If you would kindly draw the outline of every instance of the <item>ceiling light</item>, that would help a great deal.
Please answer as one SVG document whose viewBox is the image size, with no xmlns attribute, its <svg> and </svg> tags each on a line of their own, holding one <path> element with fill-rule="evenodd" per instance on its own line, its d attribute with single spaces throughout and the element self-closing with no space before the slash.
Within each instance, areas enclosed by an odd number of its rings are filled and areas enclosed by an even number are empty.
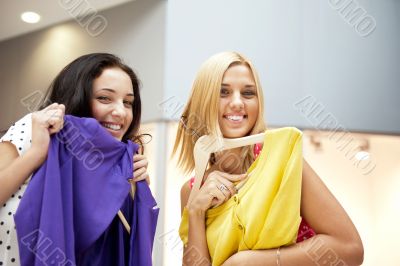
<svg viewBox="0 0 400 266">
<path fill-rule="evenodd" d="M 40 15 L 34 12 L 32 12 L 28 11 L 30 12 L 25 12 L 21 14 L 21 18 L 24 22 L 29 23 L 35 23 L 39 22 L 40 18 Z"/>
<path fill-rule="evenodd" d="M 370 156 L 370 154 L 368 152 L 364 151 L 360 151 L 356 153 L 355 158 L 360 161 L 363 160 L 368 160 Z"/>
<path fill-rule="evenodd" d="M 360 161 L 363 160 L 368 160 L 370 157 L 369 148 L 370 150 L 370 145 L 368 140 L 366 139 L 362 139 L 360 142 L 359 147 L 359 151 L 355 154 L 355 158 Z"/>
<path fill-rule="evenodd" d="M 315 151 L 322 151 L 322 144 L 320 139 L 315 135 L 311 135 L 310 138 L 310 142 L 313 146 L 315 149 Z"/>
</svg>

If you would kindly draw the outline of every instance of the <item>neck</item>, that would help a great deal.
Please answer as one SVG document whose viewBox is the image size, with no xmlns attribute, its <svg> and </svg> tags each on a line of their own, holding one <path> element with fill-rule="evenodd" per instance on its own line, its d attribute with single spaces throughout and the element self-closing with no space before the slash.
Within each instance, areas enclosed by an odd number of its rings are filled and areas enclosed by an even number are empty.
<svg viewBox="0 0 400 266">
<path fill-rule="evenodd" d="M 241 174 L 242 170 L 244 156 L 241 154 L 242 148 L 234 148 L 236 149 L 232 149 L 225 151 L 224 151 L 215 155 L 215 163 L 211 166 L 210 170 L 216 170 L 232 174 Z"/>
</svg>

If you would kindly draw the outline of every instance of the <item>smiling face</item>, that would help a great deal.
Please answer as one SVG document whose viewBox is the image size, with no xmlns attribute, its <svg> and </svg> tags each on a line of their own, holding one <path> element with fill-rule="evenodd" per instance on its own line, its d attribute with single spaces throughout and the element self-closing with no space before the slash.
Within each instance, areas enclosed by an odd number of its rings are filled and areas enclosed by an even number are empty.
<svg viewBox="0 0 400 266">
<path fill-rule="evenodd" d="M 224 137 L 229 138 L 236 138 L 246 136 L 251 130 L 256 123 L 259 109 L 259 104 L 256 85 L 254 78 L 250 69 L 247 65 L 237 64 L 229 67 L 224 74 L 221 86 L 219 105 L 219 111 L 218 120 L 221 131 Z"/>
<path fill-rule="evenodd" d="M 133 118 L 132 109 L 134 98 L 132 82 L 128 74 L 119 68 L 115 67 L 105 69 L 100 76 L 93 81 L 92 91 L 91 106 L 92 115 L 114 137 L 119 140 L 121 140 L 131 124 Z"/>
</svg>

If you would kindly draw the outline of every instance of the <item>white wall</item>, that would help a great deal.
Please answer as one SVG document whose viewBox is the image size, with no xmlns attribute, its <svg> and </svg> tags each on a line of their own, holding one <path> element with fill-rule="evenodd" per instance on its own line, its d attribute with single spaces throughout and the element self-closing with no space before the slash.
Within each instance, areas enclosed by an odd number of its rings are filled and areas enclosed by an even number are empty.
<svg viewBox="0 0 400 266">
<path fill-rule="evenodd" d="M 11 124 L 29 111 L 21 102 L 24 97 L 38 90 L 45 92 L 52 80 L 62 68 L 74 59 L 83 54 L 94 52 L 107 52 L 114 53 L 123 58 L 125 62 L 135 69 L 143 85 L 141 92 L 143 103 L 142 120 L 146 122 L 157 119 L 161 116 L 161 112 L 156 103 L 162 101 L 164 78 L 165 38 L 166 1 L 154 0 L 138 0 L 98 13 L 107 20 L 107 27 L 100 35 L 93 37 L 74 20 L 2 42 L 0 42 L 0 129 L 7 129 Z"/>
<path fill-rule="evenodd" d="M 192 81 L 201 63 L 211 55 L 224 50 L 237 50 L 248 56 L 259 70 L 265 95 L 267 123 L 274 125 L 294 125 L 314 128 L 320 120 L 315 114 L 303 112 L 293 105 L 308 94 L 325 108 L 322 115 L 331 113 L 345 129 L 390 132 L 400 133 L 400 108 L 397 102 L 400 98 L 400 40 L 398 30 L 400 23 L 400 0 L 360 0 L 356 2 L 376 19 L 376 28 L 368 37 L 361 37 L 332 5 L 333 0 L 314 1 L 230 0 L 137 0 L 130 3 L 102 12 L 109 24 L 105 32 L 94 39 L 74 21 L 65 23 L 0 43 L 0 129 L 4 129 L 28 111 L 19 101 L 34 90 L 45 90 L 52 79 L 64 65 L 83 53 L 102 51 L 117 53 L 137 70 L 143 84 L 143 121 L 148 122 L 161 119 L 177 119 L 188 96 Z M 398 138 L 387 142 L 383 140 L 372 147 L 379 156 L 379 170 L 374 175 L 361 176 L 341 153 L 336 153 L 332 147 L 330 156 L 306 153 L 310 161 L 347 210 L 360 231 L 366 250 L 366 265 L 395 265 L 400 259 L 396 254 L 396 241 L 400 236 L 398 228 L 400 201 L 398 189 L 400 172 L 398 157 L 399 151 Z M 180 258 L 180 244 L 177 233 L 179 222 L 179 188 L 185 180 L 175 167 L 176 163 L 169 156 L 174 137 L 176 124 L 158 123 L 143 128 L 155 136 L 147 151 L 153 188 L 161 208 L 155 247 L 155 265 L 161 265 L 165 257 L 166 265 L 178 265 Z M 173 97 L 173 105 L 161 106 L 162 100 Z"/>
<path fill-rule="evenodd" d="M 287 0 L 283 1 L 206 0 L 200 1 L 168 0 L 167 32 L 166 91 L 165 99 L 172 97 L 183 104 L 186 102 L 192 81 L 201 63 L 214 53 L 226 50 L 236 50 L 245 54 L 254 62 L 260 73 L 266 101 L 266 116 L 269 123 L 275 125 L 296 125 L 302 127 L 315 127 L 292 105 L 307 95 L 311 95 L 325 107 L 325 113 L 332 113 L 340 125 L 349 130 L 381 132 L 400 132 L 400 108 L 398 102 L 400 98 L 400 43 L 399 26 L 400 2 L 395 0 L 374 1 L 370 0 L 338 0 L 308 1 Z M 343 18 L 342 9 L 336 10 L 335 2 L 351 3 L 365 10 L 365 15 L 376 20 L 376 28 L 370 35 L 363 37 Z M 170 113 L 165 113 L 165 118 L 171 118 Z M 178 115 L 171 117 L 176 119 Z"/>
<path fill-rule="evenodd" d="M 309 132 L 304 139 L 304 151 L 305 157 L 327 185 L 351 217 L 359 232 L 364 244 L 364 261 L 363 266 L 372 266 L 379 265 L 396 266 L 400 260 L 400 255 L 397 250 L 400 233 L 398 225 L 400 221 L 400 181 L 400 161 L 399 157 L 400 149 L 400 137 L 390 136 L 361 134 L 347 133 L 355 140 L 349 145 L 355 147 L 360 140 L 369 140 L 371 161 L 375 166 L 372 171 L 364 172 L 361 167 L 357 167 L 357 161 L 345 154 L 351 149 L 340 150 L 341 143 L 329 139 L 329 134 L 323 134 L 316 139 L 321 141 L 321 150 L 317 151 L 309 142 Z"/>
<path fill-rule="evenodd" d="M 165 37 L 166 1 L 154 0 L 138 0 L 98 13 L 107 20 L 107 27 L 100 35 L 93 37 L 74 20 L 56 25 L 45 29 L 5 41 L 0 43 L 0 130 L 5 130 L 14 122 L 30 111 L 20 100 L 35 92 L 45 92 L 52 80 L 63 67 L 79 56 L 87 53 L 98 52 L 105 52 L 114 53 L 119 56 L 136 71 L 143 85 L 141 90 L 142 104 L 142 122 L 157 120 L 161 117 L 161 111 L 156 104 L 162 101 L 164 80 Z M 152 188 L 161 209 L 160 220 L 162 221 L 165 210 L 163 202 L 164 193 L 162 180 L 165 174 L 162 170 L 163 162 L 159 160 L 156 154 L 165 154 L 159 149 L 163 142 L 162 135 L 156 135 L 152 143 L 160 153 L 148 154 L 149 160 L 151 161 L 149 171 L 152 175 L 153 180 Z M 155 244 L 154 249 L 155 265 L 160 265 L 162 260 L 162 246 Z M 163 229 L 162 222 L 158 229 Z"/>
<path fill-rule="evenodd" d="M 330 138 L 334 132 L 304 131 L 303 148 L 305 158 L 321 178 L 344 208 L 352 220 L 360 235 L 364 246 L 364 261 L 363 266 L 374 266 L 379 265 L 396 266 L 400 260 L 400 255 L 397 250 L 400 237 L 399 225 L 400 221 L 400 161 L 399 157 L 400 151 L 400 137 L 380 135 L 360 134 L 347 132 L 343 140 L 337 141 L 340 135 Z M 156 236 L 156 245 L 160 245 L 164 248 L 163 253 L 163 265 L 181 265 L 182 245 L 178 233 L 180 221 L 180 195 L 179 190 L 184 182 L 188 180 L 191 176 L 184 176 L 177 168 L 176 158 L 169 158 L 171 153 L 176 134 L 177 122 L 167 123 L 166 141 L 167 145 L 166 162 L 166 177 L 163 181 L 165 188 L 164 202 L 166 210 L 165 219 L 159 226 Z M 370 163 L 376 167 L 364 167 L 367 163 L 355 161 L 353 149 L 364 140 L 369 140 Z M 318 151 L 310 142 L 310 135 L 316 135 L 316 140 L 321 143 L 321 147 Z M 350 138 L 352 140 L 349 145 L 344 146 Z"/>
</svg>

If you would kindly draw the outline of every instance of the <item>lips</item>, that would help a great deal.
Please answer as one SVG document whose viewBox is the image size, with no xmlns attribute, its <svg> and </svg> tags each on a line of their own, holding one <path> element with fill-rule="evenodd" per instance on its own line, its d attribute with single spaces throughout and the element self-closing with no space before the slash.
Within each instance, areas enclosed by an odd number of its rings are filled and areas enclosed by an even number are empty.
<svg viewBox="0 0 400 266">
<path fill-rule="evenodd" d="M 244 116 L 230 115 L 232 116 L 225 116 L 227 119 L 232 121 L 239 122 L 243 120 L 244 118 Z"/>
<path fill-rule="evenodd" d="M 117 131 L 121 130 L 122 126 L 121 124 L 111 123 L 101 123 L 102 126 L 108 129 L 115 130 L 113 131 Z"/>
<path fill-rule="evenodd" d="M 241 114 L 240 115 L 236 114 L 232 115 L 230 114 L 228 115 L 224 115 L 223 117 L 229 121 L 239 123 L 243 121 L 243 120 L 247 118 L 247 115 Z"/>
</svg>

